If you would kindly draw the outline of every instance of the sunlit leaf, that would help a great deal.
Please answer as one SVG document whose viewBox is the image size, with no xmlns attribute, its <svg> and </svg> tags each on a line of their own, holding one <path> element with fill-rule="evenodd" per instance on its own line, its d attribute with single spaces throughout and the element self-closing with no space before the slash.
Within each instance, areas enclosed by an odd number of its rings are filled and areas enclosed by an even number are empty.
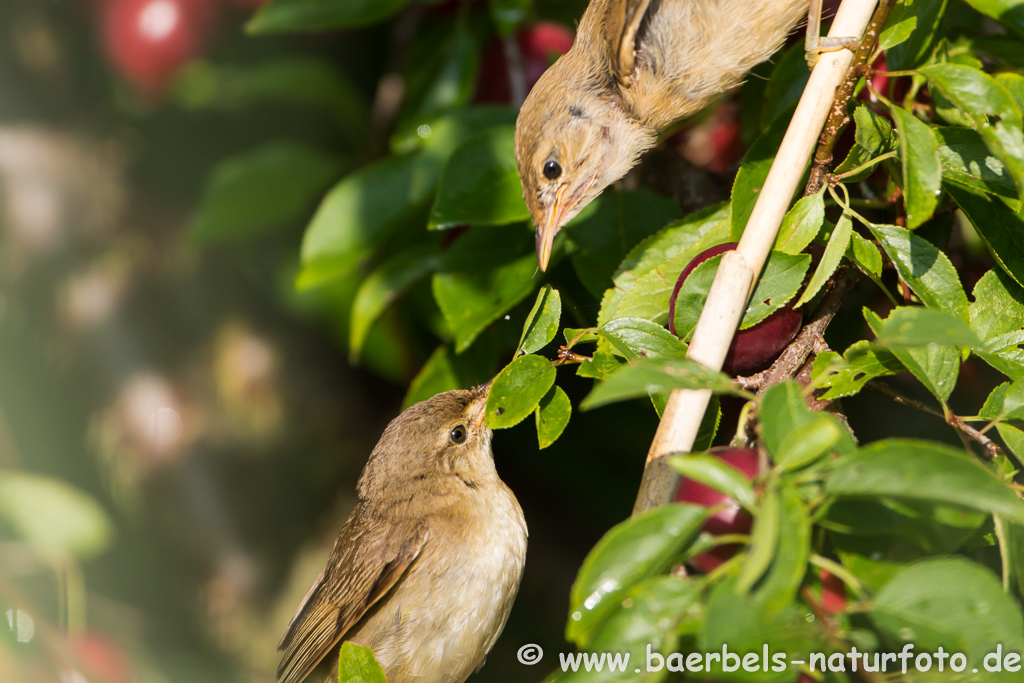
<svg viewBox="0 0 1024 683">
<path fill-rule="evenodd" d="M 571 417 L 571 403 L 568 397 L 560 387 L 554 385 L 540 401 L 535 411 L 538 445 L 540 449 L 546 448 L 555 442 L 563 432 Z"/>
<path fill-rule="evenodd" d="M 570 594 L 570 615 L 566 630 L 566 638 L 581 647 L 586 647 L 600 626 L 619 604 L 626 591 L 642 580 L 663 572 L 684 547 L 694 538 L 708 511 L 699 506 L 676 503 L 658 507 L 639 514 L 612 528 L 597 544 L 584 560 Z"/>
<path fill-rule="evenodd" d="M 555 368 L 547 359 L 534 355 L 524 355 L 517 358 L 502 370 L 494 380 L 489 391 L 485 415 L 486 425 L 494 430 L 512 427 L 534 412 L 554 383 L 556 374 Z"/>
<path fill-rule="evenodd" d="M 861 448 L 858 454 L 839 460 L 827 479 L 826 490 L 831 494 L 841 496 L 883 496 L 909 501 L 954 505 L 991 514 L 1001 515 L 1019 524 L 1024 522 L 1024 503 L 1009 486 L 964 452 L 936 442 L 910 439 L 885 439 Z"/>
<path fill-rule="evenodd" d="M 546 284 L 538 293 L 537 299 L 526 320 L 518 346 L 518 352 L 528 354 L 536 352 L 552 341 L 557 334 L 560 322 L 561 312 L 561 300 L 559 292 Z"/>
<path fill-rule="evenodd" d="M 7 469 L 0 471 L 0 517 L 17 538 L 53 553 L 65 554 L 85 559 L 98 555 L 108 547 L 114 535 L 114 526 L 106 510 L 89 494 L 59 479 Z"/>
<path fill-rule="evenodd" d="M 942 179 L 942 172 L 938 150 L 938 139 L 930 127 L 904 108 L 894 106 L 889 109 L 895 120 L 898 133 L 900 156 L 902 167 L 903 189 L 906 210 L 907 228 L 913 229 L 922 224 L 932 216 L 936 207 Z"/>
</svg>

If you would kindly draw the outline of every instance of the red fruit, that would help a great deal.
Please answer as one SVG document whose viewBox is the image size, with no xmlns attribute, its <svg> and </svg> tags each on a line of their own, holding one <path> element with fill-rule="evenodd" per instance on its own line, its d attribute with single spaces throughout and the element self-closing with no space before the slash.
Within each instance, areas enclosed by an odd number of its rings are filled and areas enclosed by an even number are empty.
<svg viewBox="0 0 1024 683">
<path fill-rule="evenodd" d="M 119 73 L 138 88 L 150 94 L 157 94 L 163 91 L 172 77 L 183 65 L 202 51 L 211 28 L 213 9 L 209 0 L 109 0 L 103 15 L 103 36 L 108 58 Z"/>
<path fill-rule="evenodd" d="M 88 632 L 69 635 L 68 640 L 77 657 L 91 680 L 100 680 L 104 683 L 131 683 L 134 679 L 131 667 L 123 651 L 102 634 Z"/>
<path fill-rule="evenodd" d="M 532 88 L 545 70 L 560 56 L 569 50 L 573 43 L 573 33 L 559 24 L 548 22 L 541 22 L 523 29 L 516 34 L 516 40 L 522 61 L 522 67 L 526 93 Z M 484 53 L 477 92 L 477 101 L 509 103 L 511 97 L 511 88 L 509 80 L 508 65 L 502 42 L 496 39 L 490 43 Z"/>
<path fill-rule="evenodd" d="M 726 505 L 712 514 L 705 522 L 702 529 L 710 534 L 717 536 L 728 534 L 747 534 L 753 525 L 751 516 L 741 509 L 737 501 L 718 491 L 693 480 L 684 478 L 677 491 L 675 500 L 707 507 Z M 712 449 L 707 452 L 739 470 L 751 481 L 757 472 L 757 453 L 754 449 L 723 447 Z M 709 552 L 691 558 L 689 562 L 694 568 L 703 573 L 708 573 L 735 555 L 741 546 L 737 544 L 718 545 Z"/>
<path fill-rule="evenodd" d="M 847 602 L 846 587 L 843 581 L 827 570 L 821 569 L 819 574 L 822 590 L 820 604 L 821 609 L 825 612 L 831 614 L 837 613 L 845 609 Z"/>
<path fill-rule="evenodd" d="M 796 336 L 801 328 L 803 321 L 803 310 L 794 310 L 788 304 L 752 327 L 737 331 L 730 346 L 723 364 L 722 370 L 732 376 L 753 374 L 769 367 Z M 669 301 L 669 330 L 675 335 L 675 306 L 678 293 L 684 281 L 696 266 L 708 259 L 735 248 L 737 243 L 729 242 L 707 249 L 692 260 L 683 270 L 677 280 Z"/>
</svg>

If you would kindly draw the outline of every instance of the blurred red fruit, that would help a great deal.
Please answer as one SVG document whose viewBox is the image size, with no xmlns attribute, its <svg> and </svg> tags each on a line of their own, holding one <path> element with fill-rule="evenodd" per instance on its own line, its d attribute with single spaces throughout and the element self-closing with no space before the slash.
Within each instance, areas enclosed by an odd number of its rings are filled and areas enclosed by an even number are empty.
<svg viewBox="0 0 1024 683">
<path fill-rule="evenodd" d="M 847 605 L 846 587 L 843 581 L 827 570 L 821 569 L 819 574 L 821 583 L 822 590 L 820 604 L 821 609 L 827 613 L 834 614 L 842 611 Z"/>
<path fill-rule="evenodd" d="M 752 327 L 737 331 L 730 346 L 723 364 L 722 371 L 732 376 L 749 375 L 765 369 L 773 363 L 800 331 L 803 321 L 803 310 L 794 310 L 788 304 Z M 669 330 L 675 335 L 675 307 L 678 293 L 689 274 L 703 261 L 736 248 L 737 242 L 727 242 L 708 249 L 697 256 L 684 268 L 677 280 L 669 301 Z"/>
<path fill-rule="evenodd" d="M 725 506 L 713 513 L 704 524 L 702 529 L 710 534 L 717 536 L 728 534 L 747 534 L 753 525 L 751 516 L 741 509 L 737 501 L 718 491 L 693 480 L 684 478 L 676 493 L 676 501 L 694 504 L 704 507 Z M 752 449 L 724 447 L 712 449 L 707 452 L 742 472 L 749 480 L 753 479 L 757 471 L 757 452 Z M 735 555 L 741 546 L 737 544 L 728 544 L 718 546 L 706 553 L 691 558 L 689 562 L 694 568 L 703 573 L 710 572 Z"/>
<path fill-rule="evenodd" d="M 119 74 L 141 90 L 152 95 L 161 93 L 174 75 L 183 65 L 202 51 L 212 23 L 213 7 L 208 0 L 110 0 L 104 9 L 103 24 L 103 37 L 108 57 Z"/>
<path fill-rule="evenodd" d="M 134 678 L 128 661 L 123 651 L 103 635 L 95 633 L 82 633 L 69 636 L 70 642 L 82 663 L 89 671 L 105 683 L 132 683 Z"/>
<path fill-rule="evenodd" d="M 526 93 L 532 88 L 545 70 L 561 55 L 568 51 L 573 43 L 573 33 L 559 24 L 548 22 L 540 22 L 519 31 L 515 37 L 520 52 Z M 512 96 L 506 57 L 501 40 L 495 39 L 489 44 L 484 53 L 477 92 L 477 102 L 509 103 Z"/>
</svg>

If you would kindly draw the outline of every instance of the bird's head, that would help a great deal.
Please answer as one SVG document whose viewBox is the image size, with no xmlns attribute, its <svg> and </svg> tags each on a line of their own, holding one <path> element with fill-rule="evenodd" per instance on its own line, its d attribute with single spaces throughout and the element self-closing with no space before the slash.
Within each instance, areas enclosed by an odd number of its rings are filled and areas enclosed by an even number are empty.
<svg viewBox="0 0 1024 683">
<path fill-rule="evenodd" d="M 635 163 L 638 156 L 654 143 L 654 135 L 624 111 L 610 89 L 605 89 L 586 83 L 572 87 L 563 75 L 571 66 L 566 55 L 544 73 L 523 104 L 516 123 L 515 152 L 525 200 L 535 225 L 538 264 L 542 270 L 547 268 L 554 238 L 560 229 L 609 185 L 623 176 Z"/>
</svg>

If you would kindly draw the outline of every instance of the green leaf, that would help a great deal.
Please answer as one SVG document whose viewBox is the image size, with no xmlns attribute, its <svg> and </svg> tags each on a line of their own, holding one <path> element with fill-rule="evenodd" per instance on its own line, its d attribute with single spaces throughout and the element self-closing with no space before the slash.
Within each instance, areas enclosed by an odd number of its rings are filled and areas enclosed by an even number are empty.
<svg viewBox="0 0 1024 683">
<path fill-rule="evenodd" d="M 360 27 L 383 21 L 398 12 L 410 0 L 274 0 L 260 8 L 246 26 L 246 30 L 253 34 L 288 32 L 317 32 Z"/>
<path fill-rule="evenodd" d="M 568 397 L 560 387 L 554 385 L 550 391 L 542 398 L 535 412 L 539 449 L 547 448 L 559 438 L 569 421 L 571 414 L 571 403 Z"/>
<path fill-rule="evenodd" d="M 711 589 L 697 641 L 696 654 L 722 652 L 725 646 L 729 652 L 754 654 L 758 656 L 756 671 L 744 673 L 742 669 L 730 675 L 730 680 L 758 683 L 792 683 L 796 672 L 786 663 L 801 658 L 808 662 L 810 652 L 826 652 L 831 648 L 818 620 L 808 622 L 805 609 L 797 609 L 794 604 L 781 612 L 774 613 L 761 602 L 738 591 L 735 578 L 726 578 Z M 710 676 L 723 681 L 721 665 L 712 660 Z"/>
<path fill-rule="evenodd" d="M 770 252 L 767 262 L 750 297 L 739 328 L 746 329 L 764 320 L 772 313 L 788 303 L 799 290 L 810 263 L 810 256 L 806 254 L 787 254 L 780 252 Z M 721 256 L 715 256 L 701 263 L 690 273 L 677 294 L 675 305 L 675 330 L 681 339 L 690 338 L 695 327 L 721 260 Z"/>
<path fill-rule="evenodd" d="M 914 68 L 926 62 L 934 48 L 937 37 L 942 34 L 939 28 L 946 8 L 946 0 L 914 0 L 912 8 L 916 16 L 916 25 L 914 30 L 906 41 L 893 46 L 886 51 L 886 62 L 889 70 L 904 70 Z"/>
<path fill-rule="evenodd" d="M 298 278 L 298 287 L 303 288 L 319 285 L 355 267 L 401 226 L 422 212 L 433 190 L 437 175 L 437 165 L 422 153 L 401 157 L 390 157 L 364 167 L 346 176 L 327 193 L 304 234 L 301 253 L 303 268 Z"/>
<path fill-rule="evenodd" d="M 806 573 L 811 543 L 811 522 L 807 508 L 796 491 L 791 488 L 781 488 L 779 498 L 779 508 L 777 545 L 773 550 L 770 567 L 751 593 L 752 599 L 760 603 L 769 614 L 778 614 L 791 607 L 798 589 Z"/>
<path fill-rule="evenodd" d="M 437 269 L 442 261 L 435 245 L 418 245 L 397 253 L 388 258 L 362 281 L 352 304 L 349 341 L 350 361 L 354 363 L 358 361 L 368 334 L 373 324 L 387 308 L 413 284 Z"/>
<path fill-rule="evenodd" d="M 315 202 L 338 176 L 342 166 L 338 159 L 315 148 L 295 142 L 278 141 L 222 161 L 210 173 L 198 213 L 192 224 L 192 237 L 205 242 L 250 239 L 308 216 Z"/>
<path fill-rule="evenodd" d="M 874 112 L 867 104 L 861 103 L 855 108 L 853 116 L 855 124 L 855 141 L 873 157 L 898 150 L 898 142 L 892 127 L 886 118 Z"/>
<path fill-rule="evenodd" d="M 759 423 L 764 444 L 769 453 L 773 456 L 779 453 L 786 438 L 791 432 L 811 422 L 813 414 L 807 406 L 797 383 L 787 380 L 771 387 L 762 397 L 759 412 Z"/>
<path fill-rule="evenodd" d="M 981 418 L 992 421 L 1024 420 L 1024 380 L 1011 382 L 1006 382 L 996 387 L 989 395 L 980 413 Z"/>
<path fill-rule="evenodd" d="M 1024 217 L 1018 212 L 1009 207 L 1003 199 L 978 193 L 949 183 L 947 189 L 954 200 L 964 213 L 986 245 L 990 254 L 1002 269 L 1019 284 L 1024 284 Z"/>
<path fill-rule="evenodd" d="M 966 0 L 968 4 L 983 14 L 992 18 L 1017 31 L 1019 35 L 1024 35 L 1024 7 L 1019 0 Z"/>
<path fill-rule="evenodd" d="M 847 497 L 884 496 L 904 501 L 953 505 L 990 514 L 1001 515 L 1018 524 L 1024 523 L 1024 504 L 1007 484 L 963 452 L 935 442 L 910 439 L 886 439 L 861 448 L 857 454 L 838 461 L 825 483 L 828 494 Z"/>
<path fill-rule="evenodd" d="M 968 304 L 956 270 L 949 261 L 948 257 L 930 242 L 898 226 L 871 224 L 869 228 L 894 264 L 901 278 L 928 308 L 944 311 L 966 321 Z"/>
<path fill-rule="evenodd" d="M 598 330 L 600 334 L 611 342 L 612 346 L 623 356 L 630 360 L 637 358 L 684 358 L 686 351 L 686 345 L 660 325 L 641 319 L 622 317 L 614 319 Z"/>
<path fill-rule="evenodd" d="M 625 593 L 640 581 L 662 573 L 693 539 L 707 515 L 707 510 L 699 506 L 675 503 L 661 506 L 636 515 L 612 528 L 595 546 L 583 563 L 570 593 L 570 616 L 566 630 L 566 638 L 581 647 L 587 647 L 597 630 L 620 603 Z"/>
<path fill-rule="evenodd" d="M 430 229 L 446 228 L 461 224 L 484 225 L 499 225 L 523 221 L 530 217 L 524 201 L 513 152 L 514 140 L 514 126 L 500 126 L 489 129 L 467 141 L 452 154 L 441 177 L 429 220 Z"/>
<path fill-rule="evenodd" d="M 1014 101 L 1018 111 L 1024 112 L 1024 75 L 1019 73 L 1007 72 L 1002 72 L 995 75 L 996 81 L 1006 89 L 1010 94 Z"/>
<path fill-rule="evenodd" d="M 852 221 L 845 211 L 832 231 L 822 257 L 802 294 L 793 306 L 798 307 L 809 302 L 818 293 L 835 271 L 838 266 L 850 243 L 852 231 Z"/>
<path fill-rule="evenodd" d="M 905 369 L 901 362 L 888 350 L 880 348 L 872 348 L 868 341 L 861 340 L 851 345 L 841 357 L 833 351 L 817 355 L 812 370 L 812 379 L 814 387 L 829 387 L 828 391 L 818 397 L 822 400 L 829 400 L 857 394 L 869 380 L 898 373 Z"/>
<path fill-rule="evenodd" d="M 527 317 L 517 349 L 517 353 L 531 354 L 541 349 L 553 340 L 557 334 L 560 322 L 561 312 L 561 300 L 559 292 L 548 285 L 544 285 L 539 291 L 534 305 Z"/>
<path fill-rule="evenodd" d="M 371 648 L 357 645 L 349 641 L 342 641 L 339 656 L 338 679 L 339 683 L 387 683 L 383 669 L 375 659 Z"/>
<path fill-rule="evenodd" d="M 271 59 L 253 64 L 240 64 L 236 62 L 217 64 L 196 60 L 186 66 L 175 80 L 173 95 L 184 109 L 212 108 L 232 113 L 244 108 L 268 104 L 287 104 L 323 108 L 334 113 L 341 133 L 352 143 L 362 143 L 360 132 L 368 123 L 369 106 L 364 95 L 333 62 L 310 56 L 300 55 L 288 56 L 278 53 Z"/>
<path fill-rule="evenodd" d="M 534 355 L 524 355 L 515 359 L 498 374 L 491 385 L 486 406 L 485 419 L 487 426 L 493 429 L 502 429 L 516 425 L 535 410 L 554 383 L 556 374 L 554 366 L 545 358 Z"/>
<path fill-rule="evenodd" d="M 820 459 L 831 452 L 838 443 L 843 429 L 836 418 L 827 413 L 814 413 L 810 421 L 801 424 L 783 438 L 775 454 L 775 462 L 782 471 L 790 471 L 799 469 Z"/>
<path fill-rule="evenodd" d="M 569 347 L 573 347 L 578 344 L 587 344 L 596 342 L 600 338 L 597 327 L 585 328 L 573 328 L 567 327 L 563 329 L 563 335 Z"/>
<path fill-rule="evenodd" d="M 1008 424 L 1001 423 L 996 425 L 996 429 L 1005 442 L 1010 451 L 1015 454 L 1018 460 L 1024 459 L 1024 430 Z"/>
<path fill-rule="evenodd" d="M 879 37 L 878 48 L 886 50 L 906 41 L 910 36 L 917 24 L 917 15 L 914 8 L 913 0 L 902 0 L 891 9 L 886 25 Z"/>
<path fill-rule="evenodd" d="M 623 364 L 611 353 L 598 350 L 593 355 L 592 359 L 583 361 L 580 365 L 577 372 L 578 376 L 597 379 L 602 379 L 621 368 Z"/>
<path fill-rule="evenodd" d="M 729 230 L 729 204 L 721 204 L 691 214 L 683 220 L 665 227 L 633 248 L 622 262 L 613 279 L 613 286 L 605 291 L 597 321 L 602 325 L 619 316 L 639 317 L 663 324 L 667 320 L 668 302 L 673 287 L 678 276 L 691 259 L 710 246 L 725 241 Z"/>
<path fill-rule="evenodd" d="M 543 449 L 551 445 L 559 438 L 569 421 L 571 414 L 571 403 L 568 397 L 560 387 L 555 386 L 542 398 L 535 412 L 539 449 Z"/>
<path fill-rule="evenodd" d="M 455 339 L 455 351 L 460 353 L 470 346 L 485 328 L 530 294 L 538 283 L 534 276 L 536 269 L 532 235 L 521 224 L 509 226 L 473 228 L 459 238 L 443 256 L 441 271 L 434 275 L 432 285 L 434 296 Z"/>
<path fill-rule="evenodd" d="M 501 36 L 507 36 L 511 34 L 525 22 L 532 5 L 531 0 L 489 0 L 489 6 L 492 19 Z"/>
<path fill-rule="evenodd" d="M 581 214 L 566 225 L 565 231 L 576 248 L 571 256 L 573 266 L 580 280 L 591 293 L 600 298 L 626 254 L 639 243 L 664 227 L 671 221 L 679 218 L 679 208 L 673 200 L 644 190 L 618 192 L 606 190 L 591 204 L 594 208 Z"/>
<path fill-rule="evenodd" d="M 693 633 L 698 627 L 703 608 L 700 583 L 682 577 L 660 576 L 642 581 L 626 592 L 618 607 L 597 630 L 590 640 L 587 651 L 599 655 L 603 653 L 628 653 L 630 662 L 644 662 L 649 650 L 667 656 L 676 651 L 681 634 Z M 548 683 L 622 683 L 629 680 L 643 680 L 651 683 L 662 678 L 655 672 L 644 672 L 641 676 L 635 676 L 628 666 L 625 671 L 617 671 L 611 666 L 602 667 L 600 671 L 581 666 L 574 672 L 570 667 Z"/>
<path fill-rule="evenodd" d="M 515 124 L 516 111 L 507 106 L 491 105 L 478 105 L 447 111 L 422 123 L 413 129 L 396 131 L 391 137 L 389 144 L 393 153 L 403 155 L 423 148 L 429 156 L 438 159 L 442 164 L 461 144 L 491 128 Z"/>
<path fill-rule="evenodd" d="M 819 192 L 800 198 L 786 214 L 776 237 L 773 249 L 788 254 L 799 254 L 810 244 L 820 231 L 824 220 L 824 194 L 825 190 L 824 185 Z"/>
<path fill-rule="evenodd" d="M 403 96 L 395 125 L 396 135 L 400 136 L 429 124 L 438 114 L 470 104 L 476 89 L 480 67 L 480 48 L 477 37 L 463 21 L 436 23 L 431 28 L 417 32 L 406 56 L 406 69 Z"/>
<path fill-rule="evenodd" d="M 961 127 L 941 127 L 934 130 L 939 140 L 938 150 L 944 179 L 970 189 L 999 195 L 1004 198 L 1013 199 L 1017 198 L 1016 187 L 1006 168 L 1001 161 L 990 153 L 979 133 L 973 129 Z"/>
<path fill-rule="evenodd" d="M 0 471 L 0 519 L 4 520 L 4 525 L 16 537 L 47 552 L 87 559 L 100 554 L 109 546 L 114 534 L 114 526 L 107 512 L 91 495 L 59 479 L 7 469 Z"/>
<path fill-rule="evenodd" d="M 974 300 L 969 309 L 970 324 L 984 344 L 977 352 L 987 363 L 1016 380 L 1024 379 L 1024 290 L 1002 271 L 994 269 L 988 272 L 978 281 L 973 292 Z"/>
<path fill-rule="evenodd" d="M 710 389 L 717 393 L 734 393 L 738 391 L 726 375 L 709 369 L 689 359 L 668 359 L 662 360 L 642 359 L 627 364 L 611 374 L 586 397 L 581 404 L 583 411 L 615 402 L 643 396 L 651 392 L 663 392 L 675 389 Z"/>
<path fill-rule="evenodd" d="M 852 232 L 850 244 L 845 255 L 849 259 L 858 265 L 862 270 L 876 278 L 880 277 L 883 265 L 881 255 L 877 245 L 863 237 L 856 232 Z"/>
<path fill-rule="evenodd" d="M 402 405 L 403 410 L 416 403 L 443 392 L 461 388 L 453 365 L 451 356 L 447 346 L 443 345 L 437 348 L 426 361 L 416 376 L 411 381 Z"/>
<path fill-rule="evenodd" d="M 746 556 L 737 575 L 736 584 L 738 590 L 743 593 L 748 593 L 769 568 L 776 555 L 781 530 L 782 504 L 777 482 L 772 480 L 761 496 L 759 508 L 755 517 L 750 535 L 750 540 Z"/>
<path fill-rule="evenodd" d="M 803 45 L 792 44 L 783 49 L 770 60 L 775 63 L 765 89 L 759 118 L 762 128 L 766 128 L 781 113 L 795 106 L 803 92 L 810 75 Z"/>
<path fill-rule="evenodd" d="M 732 241 L 738 241 L 752 212 L 755 203 L 774 160 L 793 114 L 794 107 L 790 107 L 777 115 L 770 125 L 759 136 L 747 151 L 734 181 L 730 205 L 732 210 L 730 234 Z"/>
<path fill-rule="evenodd" d="M 968 325 L 959 318 L 944 312 L 915 306 L 895 308 L 876 331 L 876 345 L 890 348 L 901 346 L 926 346 L 930 344 L 937 344 L 973 348 L 981 346 L 981 342 Z"/>
<path fill-rule="evenodd" d="M 1007 168 L 1019 191 L 1024 191 L 1024 132 L 1022 128 L 1022 115 L 1009 92 L 992 77 L 977 69 L 957 64 L 948 63 L 932 65 L 919 70 L 939 92 L 953 103 L 964 116 L 974 123 L 973 128 L 978 131 L 988 148 Z"/>
<path fill-rule="evenodd" d="M 938 343 L 931 343 L 924 346 L 912 347 L 889 344 L 886 348 L 935 396 L 942 401 L 947 401 L 957 381 L 960 365 L 960 355 L 956 347 Z M 876 336 L 882 333 L 883 323 L 872 311 L 865 308 L 863 312 L 865 319 Z"/>
<path fill-rule="evenodd" d="M 908 227 L 912 230 L 931 218 L 936 206 L 942 178 L 942 171 L 938 149 L 938 138 L 929 126 L 901 107 L 894 106 L 889 109 L 896 123 L 902 169 L 903 189 Z"/>
<path fill-rule="evenodd" d="M 998 579 L 986 568 L 964 558 L 928 558 L 907 568 L 886 584 L 873 599 L 869 614 L 871 622 L 895 644 L 893 650 L 904 642 L 912 642 L 917 651 L 936 652 L 940 646 L 948 652 L 964 653 L 969 666 L 979 670 L 989 653 L 1001 651 L 1000 664 L 1007 653 L 1021 651 L 1024 646 L 1024 622 L 1017 602 L 1004 593 Z M 1005 671 L 1002 675 L 988 674 L 968 676 L 963 680 L 1006 681 L 1019 680 L 1019 675 Z"/>
<path fill-rule="evenodd" d="M 692 453 L 683 455 L 672 456 L 668 461 L 670 466 L 685 477 L 703 484 L 732 498 L 745 508 L 751 511 L 755 506 L 755 497 L 753 489 L 745 474 L 737 468 L 716 456 L 702 453 Z"/>
<path fill-rule="evenodd" d="M 497 370 L 493 345 L 478 344 L 464 354 L 454 355 L 448 345 L 441 345 L 434 351 L 411 382 L 402 404 L 403 410 L 413 404 L 449 390 L 461 389 L 486 383 L 496 375 Z"/>
<path fill-rule="evenodd" d="M 809 254 L 787 254 L 779 252 L 770 252 L 768 259 L 755 286 L 738 329 L 746 329 L 764 320 L 775 311 L 790 302 L 799 290 L 810 264 L 811 258 Z"/>
</svg>

